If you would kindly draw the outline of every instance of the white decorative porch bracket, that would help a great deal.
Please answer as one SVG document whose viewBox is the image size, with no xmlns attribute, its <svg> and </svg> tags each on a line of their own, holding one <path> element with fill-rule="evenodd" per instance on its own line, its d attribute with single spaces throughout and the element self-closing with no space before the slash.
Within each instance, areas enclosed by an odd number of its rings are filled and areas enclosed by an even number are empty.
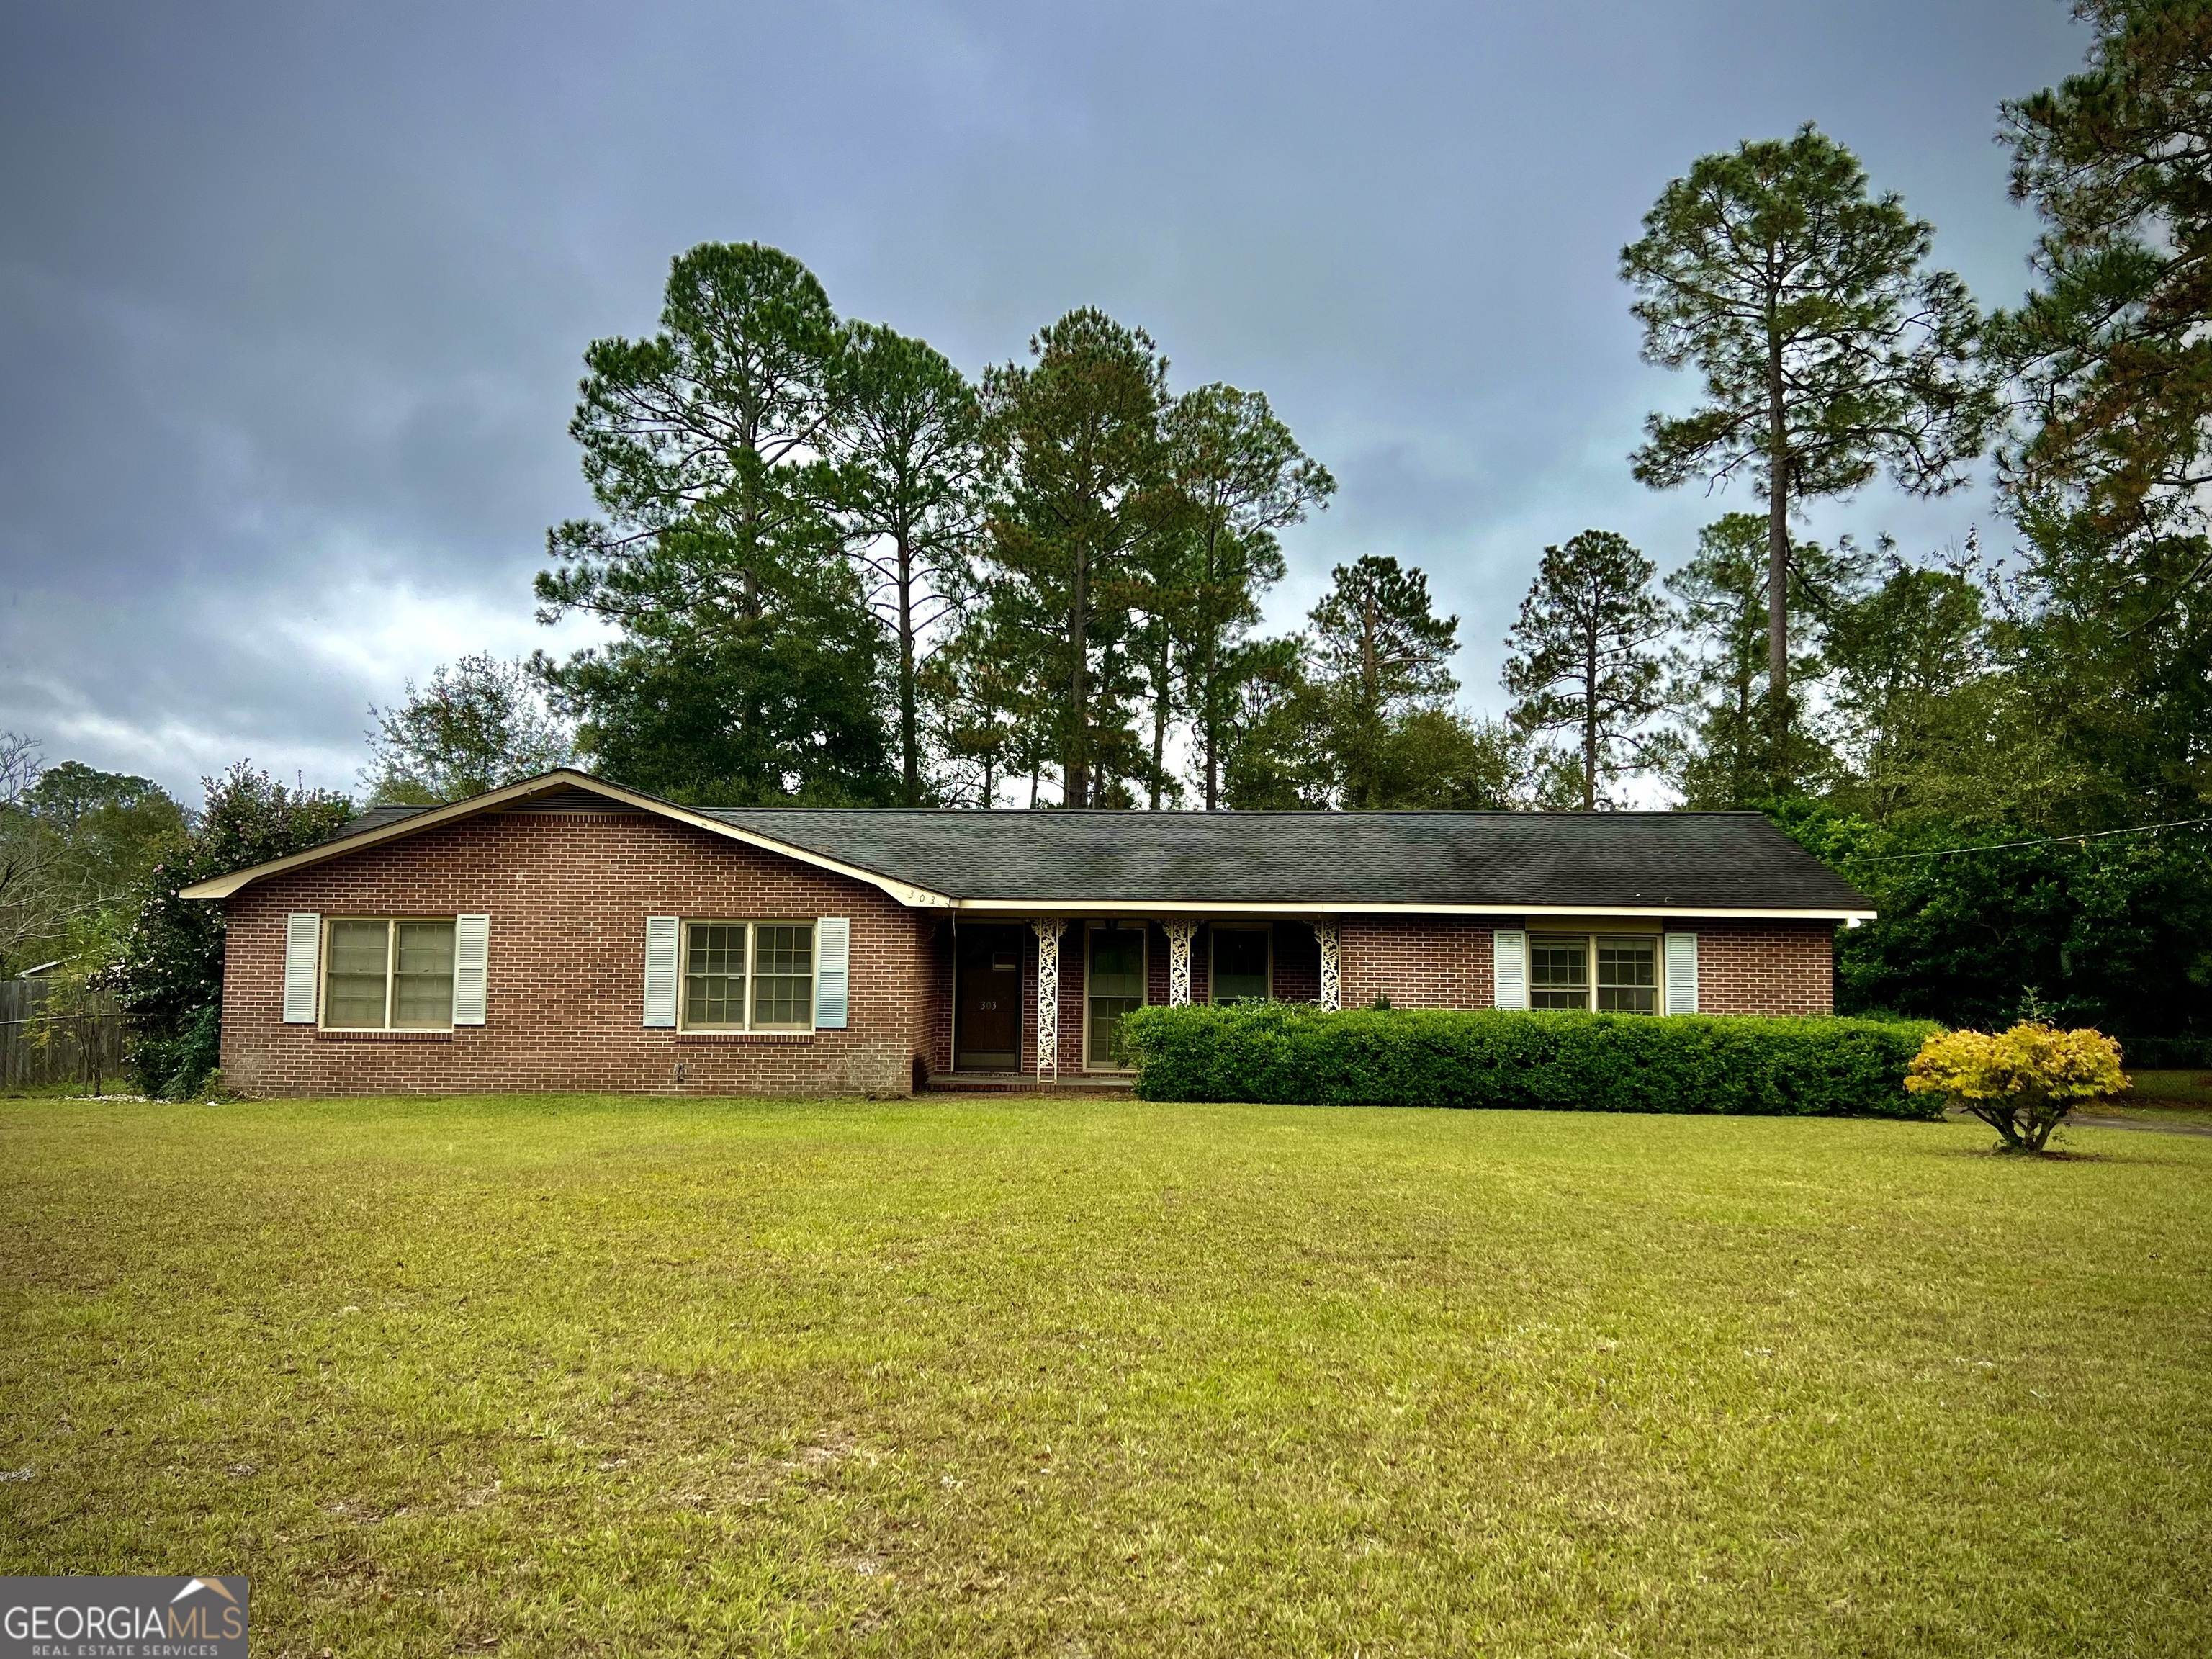
<svg viewBox="0 0 2212 1659">
<path fill-rule="evenodd" d="M 1333 921 L 1315 921 L 1311 924 L 1320 948 L 1320 1006 L 1326 1010 L 1336 1010 L 1341 1007 L 1340 957 L 1340 924 Z"/>
<path fill-rule="evenodd" d="M 1036 1046 L 1038 1077 L 1041 1082 L 1048 1076 L 1056 1084 L 1058 1073 L 1060 941 L 1066 924 L 1060 919 L 1036 918 L 1030 922 L 1038 941 L 1036 1011 L 1037 1026 Z"/>
<path fill-rule="evenodd" d="M 1188 921 L 1168 921 L 1161 923 L 1169 942 L 1169 1006 L 1186 1006 L 1191 1003 L 1192 982 L 1191 979 L 1192 943 L 1200 924 Z"/>
</svg>

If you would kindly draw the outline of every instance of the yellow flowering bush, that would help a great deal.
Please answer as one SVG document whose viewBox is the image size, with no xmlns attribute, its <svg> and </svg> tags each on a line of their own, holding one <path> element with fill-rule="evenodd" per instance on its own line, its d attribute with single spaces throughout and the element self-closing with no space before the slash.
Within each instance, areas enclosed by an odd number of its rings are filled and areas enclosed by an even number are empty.
<svg viewBox="0 0 2212 1659">
<path fill-rule="evenodd" d="M 1952 1105 L 1970 1111 L 1997 1129 L 2008 1150 L 2040 1152 L 2052 1131 L 2076 1103 L 2108 1097 L 2128 1087 L 2118 1042 L 2093 1028 L 2062 1030 L 2040 1022 L 2023 1021 L 2000 1035 L 1960 1030 L 1928 1036 L 1908 1069 L 1905 1086 L 1911 1093 L 1942 1095 Z"/>
</svg>

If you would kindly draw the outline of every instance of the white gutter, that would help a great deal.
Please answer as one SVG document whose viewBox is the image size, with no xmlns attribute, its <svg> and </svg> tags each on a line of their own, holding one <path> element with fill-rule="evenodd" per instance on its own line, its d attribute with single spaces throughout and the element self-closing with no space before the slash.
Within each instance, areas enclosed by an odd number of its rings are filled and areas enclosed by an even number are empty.
<svg viewBox="0 0 2212 1659">
<path fill-rule="evenodd" d="M 1033 900 L 952 900 L 950 908 L 961 914 L 1084 917 L 1122 916 L 1200 920 L 1213 916 L 1270 916 L 1292 920 L 1358 915 L 1500 916 L 1686 917 L 1725 920 L 1799 920 L 1858 922 L 1876 919 L 1875 910 L 1723 908 L 1692 904 L 1648 906 L 1539 905 L 1339 902 L 1316 903 L 1243 902 Z"/>
</svg>

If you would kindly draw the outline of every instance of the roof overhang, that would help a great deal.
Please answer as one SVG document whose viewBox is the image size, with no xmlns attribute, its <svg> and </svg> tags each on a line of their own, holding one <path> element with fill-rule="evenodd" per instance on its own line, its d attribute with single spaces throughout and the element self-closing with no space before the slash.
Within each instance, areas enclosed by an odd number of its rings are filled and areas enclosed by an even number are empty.
<svg viewBox="0 0 2212 1659">
<path fill-rule="evenodd" d="M 1097 900 L 1032 899 L 956 900 L 950 906 L 958 915 L 1054 917 L 1122 917 L 1200 921 L 1241 916 L 1294 920 L 1352 915 L 1437 915 L 1600 918 L 1642 918 L 1692 917 L 1714 920 L 1867 921 L 1877 917 L 1874 909 L 1717 907 L 1683 903 L 1645 906 L 1547 906 L 1501 903 L 1288 902 Z"/>
<path fill-rule="evenodd" d="M 1718 920 L 1867 921 L 1877 914 L 1869 909 L 1717 907 L 1678 904 L 1638 906 L 1547 906 L 1503 903 L 1325 902 L 1224 902 L 1068 898 L 963 899 L 946 895 L 792 842 L 781 840 L 573 769 L 562 769 L 485 793 L 434 808 L 183 888 L 179 896 L 195 900 L 224 900 L 252 884 L 526 803 L 538 796 L 579 787 L 638 810 L 876 887 L 904 906 L 988 918 L 1061 917 L 1321 919 L 1350 915 L 1651 918 L 1692 915 Z"/>
<path fill-rule="evenodd" d="M 920 908 L 948 908 L 956 902 L 946 896 L 811 849 L 765 836 L 648 794 L 619 786 L 573 769 L 563 769 L 422 812 L 181 889 L 178 896 L 191 899 L 225 899 L 252 884 L 485 814 L 509 809 L 538 796 L 580 787 L 649 813 L 875 886 L 901 903 Z"/>
</svg>

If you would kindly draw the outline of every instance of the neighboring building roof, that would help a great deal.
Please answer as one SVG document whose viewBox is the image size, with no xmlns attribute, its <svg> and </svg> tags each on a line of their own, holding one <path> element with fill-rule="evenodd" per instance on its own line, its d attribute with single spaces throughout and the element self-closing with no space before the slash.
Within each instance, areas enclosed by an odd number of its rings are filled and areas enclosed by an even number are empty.
<svg viewBox="0 0 2212 1659">
<path fill-rule="evenodd" d="M 1282 812 L 1239 813 L 684 807 L 567 769 L 443 807 L 376 807 L 316 848 L 185 888 L 183 897 L 224 898 L 254 881 L 487 811 L 646 811 L 873 884 L 908 905 L 994 912 L 1172 909 L 1297 913 L 1376 911 L 1872 917 L 1872 903 L 1755 813 Z"/>
</svg>

